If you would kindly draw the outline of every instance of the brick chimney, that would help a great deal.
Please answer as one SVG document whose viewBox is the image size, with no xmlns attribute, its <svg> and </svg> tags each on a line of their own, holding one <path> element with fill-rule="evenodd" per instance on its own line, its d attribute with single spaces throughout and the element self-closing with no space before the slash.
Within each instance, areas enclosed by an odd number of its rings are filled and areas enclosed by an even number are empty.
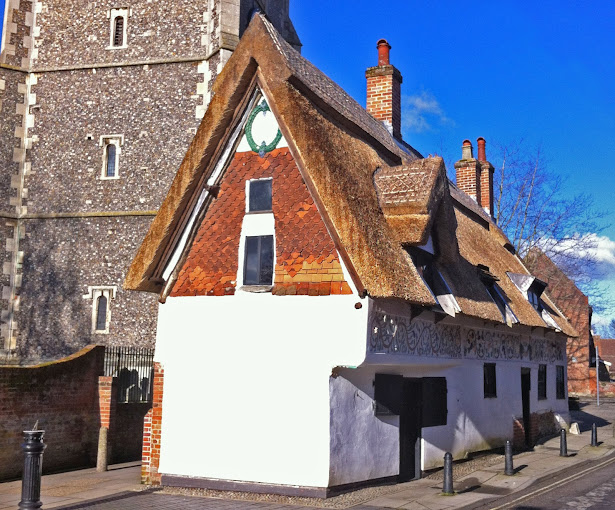
<svg viewBox="0 0 615 510">
<path fill-rule="evenodd" d="M 464 140 L 462 147 L 462 158 L 454 164 L 456 171 L 456 184 L 459 189 L 473 198 L 477 203 L 481 204 L 481 170 L 482 168 L 477 159 L 474 158 L 472 145 L 470 140 Z"/>
<path fill-rule="evenodd" d="M 458 188 L 470 196 L 488 213 L 493 217 L 494 208 L 493 187 L 493 181 L 494 167 L 486 160 L 485 139 L 481 137 L 477 139 L 478 151 L 478 158 L 474 159 L 472 143 L 468 140 L 464 140 L 462 147 L 462 158 L 454 164 L 456 171 L 456 183 Z"/>
<path fill-rule="evenodd" d="M 378 54 L 378 66 L 366 69 L 367 87 L 367 110 L 376 119 L 382 121 L 395 138 L 401 140 L 401 89 L 402 77 L 399 70 L 390 64 L 389 54 L 391 47 L 385 39 L 380 39 L 377 44 Z"/>
<path fill-rule="evenodd" d="M 481 137 L 477 139 L 478 149 L 478 159 L 481 167 L 480 188 L 480 204 L 486 212 L 490 214 L 493 218 L 494 214 L 494 194 L 493 184 L 494 168 L 492 164 L 487 161 L 485 148 L 486 142 L 484 138 Z"/>
</svg>

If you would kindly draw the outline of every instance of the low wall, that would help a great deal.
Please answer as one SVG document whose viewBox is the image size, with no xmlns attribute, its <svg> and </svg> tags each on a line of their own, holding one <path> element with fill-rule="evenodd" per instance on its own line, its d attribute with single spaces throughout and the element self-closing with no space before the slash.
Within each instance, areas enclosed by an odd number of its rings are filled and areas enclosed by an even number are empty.
<svg viewBox="0 0 615 510">
<path fill-rule="evenodd" d="M 31 429 L 38 420 L 39 429 L 45 430 L 45 442 L 47 446 L 43 460 L 43 473 L 95 466 L 97 453 L 100 416 L 98 397 L 98 377 L 103 374 L 104 346 L 89 346 L 74 355 L 54 362 L 28 367 L 0 366 L 0 481 L 22 477 L 23 454 L 20 446 L 23 440 L 22 431 Z"/>
</svg>

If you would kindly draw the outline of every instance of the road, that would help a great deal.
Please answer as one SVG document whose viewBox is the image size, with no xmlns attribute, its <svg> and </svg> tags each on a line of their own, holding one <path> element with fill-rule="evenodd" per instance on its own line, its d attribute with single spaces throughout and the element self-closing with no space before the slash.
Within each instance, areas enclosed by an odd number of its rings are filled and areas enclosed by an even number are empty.
<svg viewBox="0 0 615 510">
<path fill-rule="evenodd" d="M 517 510 L 559 510 L 563 509 L 588 510 L 612 510 L 615 506 L 615 457 L 611 456 L 606 459 L 559 474 L 556 478 L 552 478 L 515 495 L 481 507 L 496 510 L 512 509 Z"/>
</svg>

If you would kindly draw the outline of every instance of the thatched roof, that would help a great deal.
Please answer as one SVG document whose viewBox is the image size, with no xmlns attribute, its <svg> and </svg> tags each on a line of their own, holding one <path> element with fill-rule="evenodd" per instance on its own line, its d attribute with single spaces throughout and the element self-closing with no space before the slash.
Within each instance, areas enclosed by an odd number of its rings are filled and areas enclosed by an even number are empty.
<svg viewBox="0 0 615 510">
<path fill-rule="evenodd" d="M 416 305 L 430 307 L 436 305 L 436 299 L 418 272 L 407 250 L 409 246 L 423 245 L 431 238 L 438 254 L 437 265 L 457 298 L 463 314 L 503 323 L 502 316 L 477 275 L 476 264 L 485 264 L 498 276 L 515 312 L 524 324 L 546 326 L 513 284 L 506 282 L 506 271 L 521 272 L 525 270 L 517 258 L 504 247 L 508 240 L 480 207 L 472 205 L 472 200 L 454 188 L 450 189 L 442 158 L 423 158 L 412 148 L 395 140 L 381 122 L 377 121 L 339 87 L 294 50 L 262 15 L 256 15 L 215 83 L 212 101 L 179 169 L 166 198 L 130 268 L 125 284 L 128 289 L 161 292 L 165 284 L 161 275 L 180 234 L 233 129 L 237 124 L 255 87 L 264 93 L 286 139 L 294 159 L 334 242 L 359 291 L 375 298 L 398 298 Z"/>
</svg>

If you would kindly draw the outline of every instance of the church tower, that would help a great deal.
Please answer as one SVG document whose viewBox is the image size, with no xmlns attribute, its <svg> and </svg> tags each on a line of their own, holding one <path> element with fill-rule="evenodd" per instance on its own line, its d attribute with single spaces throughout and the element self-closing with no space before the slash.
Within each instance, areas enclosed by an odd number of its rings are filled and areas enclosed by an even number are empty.
<svg viewBox="0 0 615 510">
<path fill-rule="evenodd" d="M 92 343 L 151 347 L 154 343 L 157 313 L 156 299 L 121 289 L 125 273 L 161 202 L 209 103 L 211 86 L 237 44 L 256 9 L 265 13 L 288 42 L 298 49 L 301 45 L 289 16 L 289 0 L 132 0 L 124 2 L 113 0 L 6 0 L 0 55 L 0 252 L 2 259 L 0 279 L 0 363 L 21 363 L 62 357 Z"/>
</svg>

